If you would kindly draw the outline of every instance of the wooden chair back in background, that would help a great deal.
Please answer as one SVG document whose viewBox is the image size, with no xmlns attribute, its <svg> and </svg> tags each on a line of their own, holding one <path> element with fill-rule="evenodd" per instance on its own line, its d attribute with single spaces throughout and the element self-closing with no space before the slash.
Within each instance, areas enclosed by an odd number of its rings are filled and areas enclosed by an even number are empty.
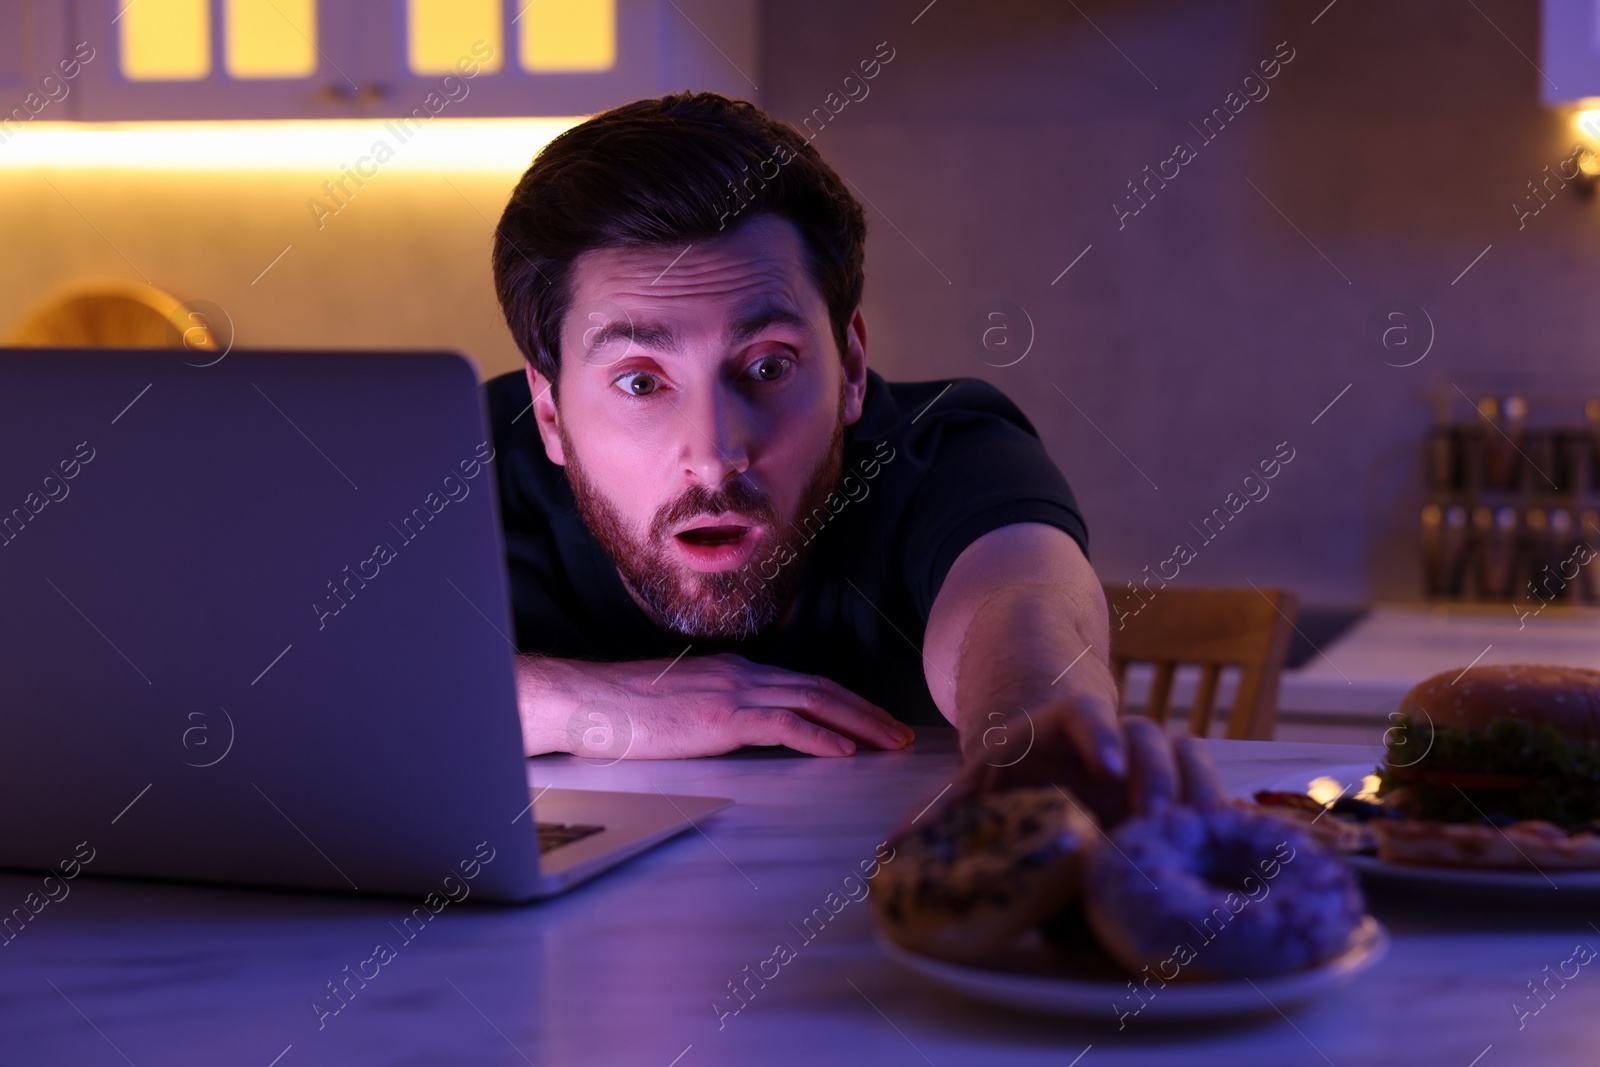
<svg viewBox="0 0 1600 1067">
<path fill-rule="evenodd" d="M 1165 725 L 1169 717 L 1174 675 L 1180 665 L 1199 665 L 1201 673 L 1189 722 L 1191 735 L 1209 736 L 1220 675 L 1224 667 L 1238 667 L 1240 678 L 1226 723 L 1226 738 L 1267 740 L 1273 737 L 1280 677 L 1289 649 L 1298 597 L 1291 591 L 1279 589 L 1183 589 L 1170 587 L 1135 591 L 1104 586 L 1111 618 L 1110 663 L 1120 691 L 1124 688 L 1129 663 L 1150 663 L 1155 668 L 1144 714 Z"/>
</svg>

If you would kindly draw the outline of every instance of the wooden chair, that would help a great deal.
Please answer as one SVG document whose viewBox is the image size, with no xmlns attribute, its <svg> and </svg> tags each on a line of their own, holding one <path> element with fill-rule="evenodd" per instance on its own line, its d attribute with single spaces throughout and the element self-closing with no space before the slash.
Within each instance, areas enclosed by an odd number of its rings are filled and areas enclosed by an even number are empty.
<svg viewBox="0 0 1600 1067">
<path fill-rule="evenodd" d="M 1190 732 L 1197 736 L 1209 736 L 1220 672 L 1226 666 L 1240 667 L 1241 676 L 1226 724 L 1227 738 L 1269 740 L 1273 737 L 1280 677 L 1288 651 L 1298 599 L 1292 591 L 1277 589 L 1215 589 L 1146 588 L 1135 591 L 1105 585 L 1111 623 L 1110 664 L 1121 692 L 1130 662 L 1154 664 L 1154 674 L 1145 714 L 1164 725 L 1167 721 L 1175 671 L 1179 665 L 1198 665 L 1202 670 L 1190 719 Z"/>
</svg>

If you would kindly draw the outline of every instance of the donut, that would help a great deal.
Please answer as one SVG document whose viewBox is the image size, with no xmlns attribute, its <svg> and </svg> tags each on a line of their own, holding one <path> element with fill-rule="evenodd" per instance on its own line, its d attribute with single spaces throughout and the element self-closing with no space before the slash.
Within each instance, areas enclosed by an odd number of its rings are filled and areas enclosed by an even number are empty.
<svg viewBox="0 0 1600 1067">
<path fill-rule="evenodd" d="M 1061 790 L 1049 787 L 983 793 L 954 802 L 921 826 L 915 826 L 895 840 L 895 860 L 884 865 L 872 896 L 877 923 L 891 941 L 913 951 L 957 962 L 980 962 L 1007 948 L 1025 933 L 1075 900 L 1081 892 L 1084 864 L 1098 829 L 1093 817 Z"/>
<path fill-rule="evenodd" d="M 1299 826 L 1232 804 L 1205 811 L 1176 806 L 1126 821 L 1090 854 L 1085 875 L 1085 909 L 1096 937 L 1115 960 L 1130 972 L 1152 975 L 1161 981 L 1258 977 L 1292 972 L 1320 964 L 1339 954 L 1365 914 L 1365 904 L 1354 877 L 1340 857 Z"/>
</svg>

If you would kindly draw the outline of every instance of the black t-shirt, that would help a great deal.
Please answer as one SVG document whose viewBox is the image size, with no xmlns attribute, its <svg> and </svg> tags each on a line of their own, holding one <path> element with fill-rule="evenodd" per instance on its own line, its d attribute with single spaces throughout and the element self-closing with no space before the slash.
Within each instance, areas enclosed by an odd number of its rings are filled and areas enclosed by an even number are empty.
<svg viewBox="0 0 1600 1067">
<path fill-rule="evenodd" d="M 1070 489 L 1023 413 L 996 388 L 976 379 L 890 383 L 869 370 L 863 415 L 846 430 L 841 485 L 811 546 L 795 611 L 752 639 L 715 645 L 694 641 L 688 655 L 730 650 L 761 663 L 829 677 L 912 725 L 944 723 L 925 682 L 920 650 L 931 607 L 949 569 L 963 549 L 988 531 L 1023 521 L 1060 527 L 1087 551 L 1087 532 Z M 579 518 L 564 470 L 546 457 L 531 411 L 527 378 L 518 370 L 487 382 L 518 648 L 524 652 L 603 662 L 675 656 L 691 641 L 658 628 L 630 596 L 610 559 Z"/>
</svg>

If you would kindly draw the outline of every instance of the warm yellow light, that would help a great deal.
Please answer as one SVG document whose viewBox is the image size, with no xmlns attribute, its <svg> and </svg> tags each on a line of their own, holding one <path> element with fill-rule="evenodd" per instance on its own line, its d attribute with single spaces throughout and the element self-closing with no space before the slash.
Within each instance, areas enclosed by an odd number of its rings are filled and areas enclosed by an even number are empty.
<svg viewBox="0 0 1600 1067">
<path fill-rule="evenodd" d="M 1358 790 L 1354 784 L 1342 784 L 1331 776 L 1322 776 L 1314 779 L 1308 784 L 1307 794 L 1318 803 L 1327 806 L 1344 796 L 1371 802 L 1377 800 L 1377 792 L 1380 782 L 1377 774 L 1368 774 L 1361 779 Z"/>
<path fill-rule="evenodd" d="M 1308 795 L 1319 804 L 1326 805 L 1330 804 L 1341 796 L 1347 787 L 1331 777 L 1323 776 L 1315 779 L 1309 783 L 1307 790 Z"/>
<path fill-rule="evenodd" d="M 413 73 L 425 75 L 460 73 L 461 64 L 475 64 L 481 71 L 492 72 L 500 69 L 502 48 L 502 0 L 407 0 L 408 60 Z"/>
<path fill-rule="evenodd" d="M 380 120 L 253 121 L 245 122 L 37 123 L 0 130 L 0 171 L 55 169 L 96 169 L 183 172 L 306 172 L 332 175 L 357 165 L 376 171 L 519 174 L 529 166 L 534 155 L 556 136 L 580 122 L 581 118 L 457 119 L 437 118 L 426 121 Z"/>
<path fill-rule="evenodd" d="M 523 69 L 535 73 L 604 71 L 613 68 L 616 60 L 616 17 L 614 0 L 519 0 L 520 12 L 516 19 L 519 25 L 520 58 Z"/>
<path fill-rule="evenodd" d="M 1593 107 L 1587 107 L 1573 112 L 1573 123 L 1574 131 L 1591 152 L 1579 160 L 1579 168 L 1588 177 L 1600 177 L 1600 110 Z"/>
<path fill-rule="evenodd" d="M 303 78 L 313 75 L 317 68 L 316 0 L 226 0 L 224 10 L 226 35 L 225 64 L 228 75 L 238 79 Z"/>
<path fill-rule="evenodd" d="M 211 70 L 209 0 L 137 0 L 122 9 L 119 16 L 122 74 L 130 80 L 141 81 L 197 80 L 206 78 Z"/>
</svg>

